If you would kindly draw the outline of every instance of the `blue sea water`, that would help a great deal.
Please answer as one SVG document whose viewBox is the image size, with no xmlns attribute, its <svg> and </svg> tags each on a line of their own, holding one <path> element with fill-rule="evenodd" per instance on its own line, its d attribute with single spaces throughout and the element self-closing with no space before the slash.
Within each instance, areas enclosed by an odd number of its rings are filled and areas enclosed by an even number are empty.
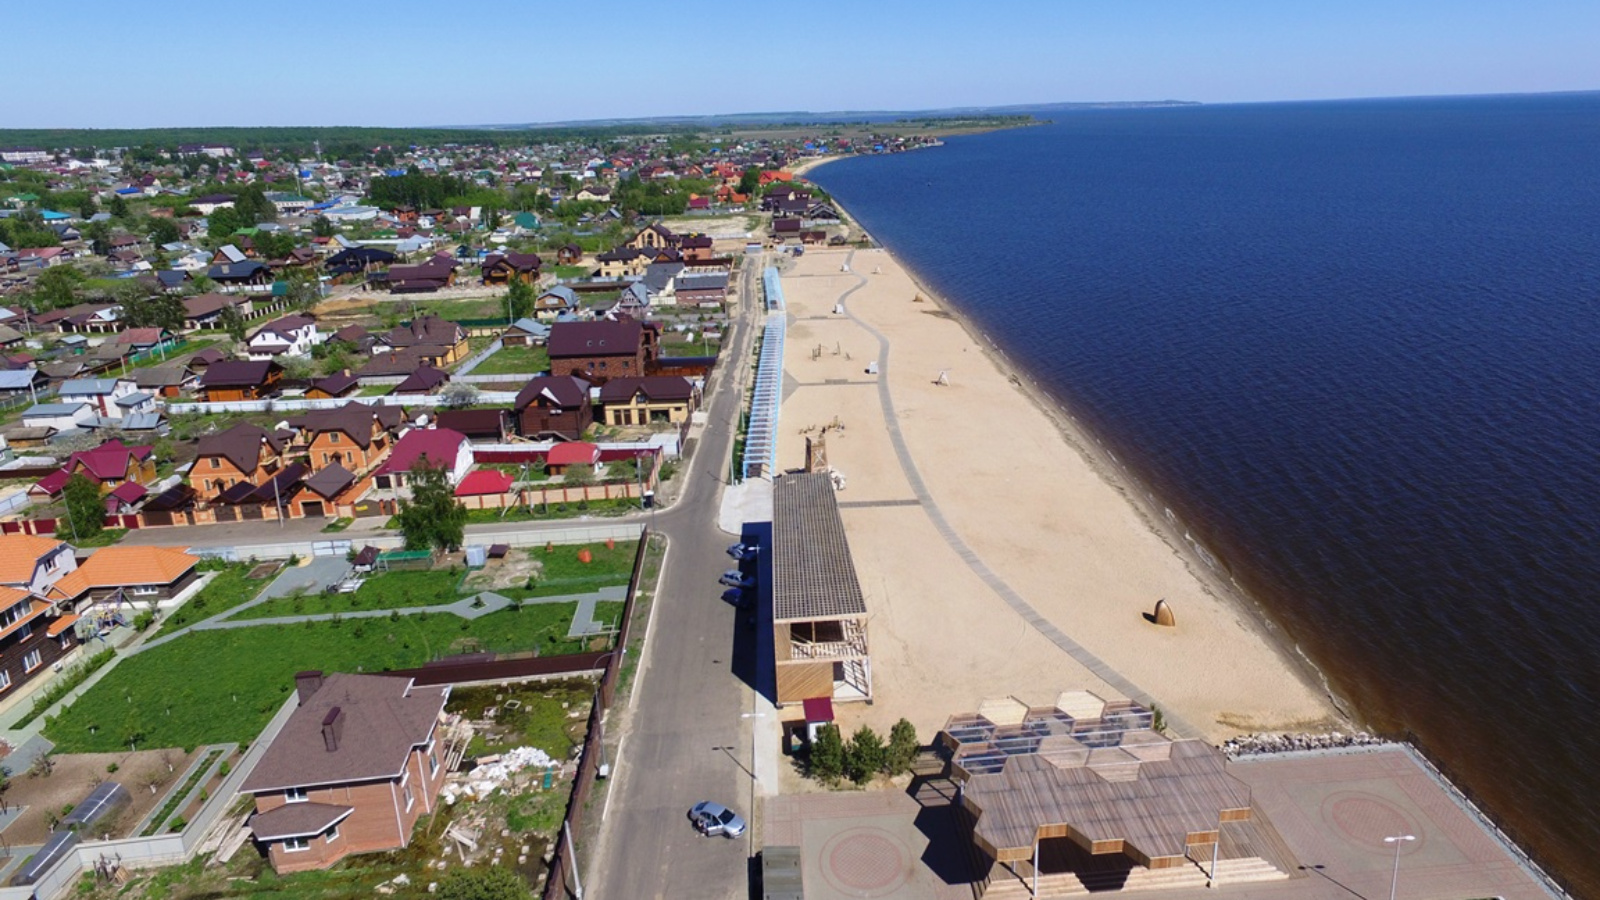
<svg viewBox="0 0 1600 900">
<path fill-rule="evenodd" d="M 1600 893 L 1600 499 L 1600 93 L 1101 110 L 1056 114 L 1052 124 L 949 140 L 943 148 L 829 163 L 811 175 L 932 288 L 956 304 L 1124 460 L 1324 671 L 1368 722 L 1391 734 L 1410 735 L 1577 895 Z"/>
</svg>

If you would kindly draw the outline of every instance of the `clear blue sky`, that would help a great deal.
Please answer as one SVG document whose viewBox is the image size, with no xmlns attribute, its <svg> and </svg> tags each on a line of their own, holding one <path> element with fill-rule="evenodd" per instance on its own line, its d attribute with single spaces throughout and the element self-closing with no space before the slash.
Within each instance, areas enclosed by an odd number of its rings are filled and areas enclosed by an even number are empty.
<svg viewBox="0 0 1600 900">
<path fill-rule="evenodd" d="M 823 0 L 794 4 L 685 4 L 627 1 L 543 3 L 397 0 L 383 4 L 76 1 L 20 4 L 4 16 L 0 127 L 144 127 L 182 125 L 454 125 L 783 110 L 900 109 L 1096 100 L 1184 99 L 1217 102 L 1600 89 L 1600 3 L 1595 0 L 1345 0 L 1331 4 L 1274 0 L 1021 0 L 993 3 L 891 0 Z"/>
</svg>

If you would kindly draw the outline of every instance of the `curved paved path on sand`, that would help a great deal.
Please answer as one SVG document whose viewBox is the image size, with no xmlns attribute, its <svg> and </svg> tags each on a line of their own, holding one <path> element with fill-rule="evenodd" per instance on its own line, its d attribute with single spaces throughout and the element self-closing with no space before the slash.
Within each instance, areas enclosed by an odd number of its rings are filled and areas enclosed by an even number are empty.
<svg viewBox="0 0 1600 900">
<path fill-rule="evenodd" d="M 878 393 L 884 412 L 885 424 L 897 457 L 910 486 L 935 528 L 960 559 L 1007 604 L 1035 629 L 1103 681 L 1127 697 L 1148 707 L 1154 704 L 1151 696 L 1042 616 L 977 554 L 954 529 L 924 483 L 900 428 L 888 379 L 890 360 L 890 342 L 888 338 L 849 309 L 848 298 L 867 283 L 867 278 L 854 272 L 852 251 L 844 262 L 858 283 L 841 293 L 837 301 L 848 317 L 878 341 Z M 1198 735 L 1199 731 L 1170 711 L 1162 710 L 1167 729 L 1180 735 Z"/>
</svg>

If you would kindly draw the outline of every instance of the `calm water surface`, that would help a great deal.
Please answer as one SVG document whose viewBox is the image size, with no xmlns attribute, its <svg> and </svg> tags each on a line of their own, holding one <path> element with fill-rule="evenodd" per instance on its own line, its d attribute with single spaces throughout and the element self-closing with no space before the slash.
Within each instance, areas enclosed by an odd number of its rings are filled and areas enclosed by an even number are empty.
<svg viewBox="0 0 1600 900">
<path fill-rule="evenodd" d="M 1313 658 L 1374 726 L 1413 738 L 1581 897 L 1600 895 L 1600 469 L 1600 94 L 1094 111 L 1060 115 L 1047 126 L 950 140 L 945 148 L 836 162 L 813 173 L 875 236 L 960 307 L 1101 436 Z"/>
</svg>

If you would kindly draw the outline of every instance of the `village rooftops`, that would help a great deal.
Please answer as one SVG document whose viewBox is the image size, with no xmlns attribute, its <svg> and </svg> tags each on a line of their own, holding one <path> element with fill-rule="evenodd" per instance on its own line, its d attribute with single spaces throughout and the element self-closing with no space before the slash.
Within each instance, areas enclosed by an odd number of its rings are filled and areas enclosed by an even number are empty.
<svg viewBox="0 0 1600 900">
<path fill-rule="evenodd" d="M 201 378 L 201 386 L 205 388 L 232 387 L 256 387 L 266 382 L 274 367 L 282 368 L 274 361 L 224 360 L 209 364 Z"/>
<path fill-rule="evenodd" d="M 830 474 L 826 473 L 800 473 L 778 477 L 773 486 L 773 562 L 774 620 L 779 621 L 802 621 L 861 617 L 866 614 L 866 605 L 847 542 Z"/>
<path fill-rule="evenodd" d="M 197 457 L 201 459 L 211 456 L 219 456 L 226 459 L 242 472 L 249 473 L 255 471 L 260 460 L 263 445 L 270 447 L 274 455 L 282 451 L 283 443 L 276 435 L 257 425 L 241 422 L 219 433 L 202 437 L 197 445 Z"/>
<path fill-rule="evenodd" d="M 427 744 L 449 695 L 449 687 L 417 687 L 407 678 L 376 675 L 337 673 L 322 677 L 320 673 L 304 673 L 299 680 L 300 703 L 240 789 L 246 794 L 399 778 L 412 748 Z"/>
</svg>

